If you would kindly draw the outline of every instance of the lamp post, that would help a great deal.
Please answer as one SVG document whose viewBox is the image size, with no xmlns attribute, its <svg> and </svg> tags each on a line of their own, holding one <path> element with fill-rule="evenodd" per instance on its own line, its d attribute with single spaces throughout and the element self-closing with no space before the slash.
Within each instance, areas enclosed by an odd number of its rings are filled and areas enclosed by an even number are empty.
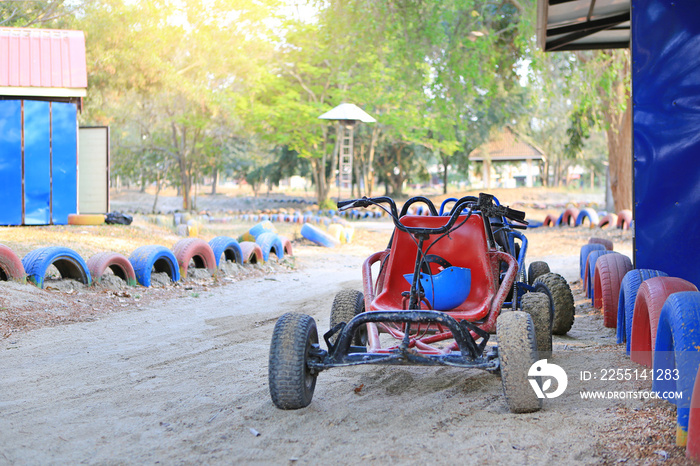
<svg viewBox="0 0 700 466">
<path fill-rule="evenodd" d="M 354 126 L 359 121 L 366 123 L 374 123 L 376 120 L 354 104 L 343 103 L 318 117 L 320 119 L 333 120 L 338 122 L 338 139 L 336 146 L 338 149 L 338 170 L 339 176 L 338 199 L 339 201 L 341 190 L 347 189 L 351 197 L 352 193 L 353 146 L 354 132 Z"/>
</svg>

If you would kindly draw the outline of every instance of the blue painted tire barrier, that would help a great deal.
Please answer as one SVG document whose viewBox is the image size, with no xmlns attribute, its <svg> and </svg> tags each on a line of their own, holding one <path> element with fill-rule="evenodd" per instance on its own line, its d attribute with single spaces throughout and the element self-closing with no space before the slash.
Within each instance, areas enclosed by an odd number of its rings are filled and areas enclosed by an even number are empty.
<svg viewBox="0 0 700 466">
<path fill-rule="evenodd" d="M 558 218 L 555 223 L 555 226 L 561 226 L 564 215 L 564 212 L 562 212 Z"/>
<path fill-rule="evenodd" d="M 588 298 L 593 299 L 594 295 L 594 279 L 595 265 L 599 257 L 603 255 L 610 254 L 617 254 L 616 252 L 604 250 L 593 250 L 588 256 L 586 268 L 586 272 L 585 283 L 584 283 Z"/>
<path fill-rule="evenodd" d="M 220 260 L 222 256 L 228 261 L 234 262 L 239 265 L 243 264 L 242 252 L 239 243 L 233 238 L 226 236 L 218 236 L 209 241 L 209 244 L 214 254 L 216 262 L 216 266 L 219 267 Z"/>
<path fill-rule="evenodd" d="M 49 266 L 53 265 L 59 272 L 62 278 L 69 278 L 77 280 L 86 285 L 91 284 L 91 278 L 88 267 L 82 257 L 73 250 L 69 248 L 52 246 L 35 249 L 23 257 L 22 264 L 27 275 L 27 279 L 42 289 L 44 285 L 44 277 Z"/>
<path fill-rule="evenodd" d="M 579 212 L 577 217 L 575 221 L 575 226 L 579 226 L 582 225 L 584 220 L 588 218 L 590 226 L 592 228 L 597 226 L 599 222 L 599 218 L 597 213 L 593 209 L 589 208 L 584 208 Z"/>
<path fill-rule="evenodd" d="M 653 368 L 655 374 L 666 374 L 666 370 L 672 377 L 655 377 L 652 383 L 652 388 L 660 397 L 669 392 L 682 392 L 682 399 L 665 398 L 677 406 L 677 445 L 684 446 L 687 433 L 693 387 L 700 363 L 700 296 L 700 292 L 676 292 L 667 298 L 661 312 L 654 351 Z M 677 380 L 672 376 L 677 369 Z"/>
<path fill-rule="evenodd" d="M 171 250 L 163 246 L 155 245 L 142 246 L 133 251 L 129 258 L 135 272 L 137 280 L 143 287 L 151 287 L 151 277 L 153 270 L 157 273 L 167 273 L 173 282 L 178 282 L 180 279 L 180 272 L 176 257 Z"/>
<path fill-rule="evenodd" d="M 268 220 L 259 223 L 250 228 L 248 232 L 252 235 L 253 238 L 257 238 L 261 234 L 267 232 L 271 232 L 275 233 L 276 229 L 272 223 Z"/>
<path fill-rule="evenodd" d="M 580 276 L 583 281 L 586 269 L 586 266 L 589 254 L 595 250 L 605 250 L 605 246 L 598 244 L 587 244 L 582 246 L 580 252 Z"/>
<path fill-rule="evenodd" d="M 626 343 L 626 353 L 630 355 L 630 346 L 634 308 L 637 294 L 642 283 L 649 278 L 661 276 L 669 276 L 664 272 L 651 269 L 633 269 L 626 274 L 621 283 L 618 305 L 617 330 L 617 344 Z"/>
<path fill-rule="evenodd" d="M 327 247 L 331 247 L 330 248 L 339 246 L 340 243 L 334 238 L 323 231 L 307 223 L 302 226 L 301 231 L 301 236 L 308 240 L 313 242 L 321 246 Z"/>
<path fill-rule="evenodd" d="M 284 248 L 281 240 L 277 234 L 272 232 L 265 232 L 258 236 L 255 241 L 261 248 L 264 262 L 268 262 L 270 258 L 270 254 L 274 253 L 280 261 L 284 256 Z"/>
</svg>

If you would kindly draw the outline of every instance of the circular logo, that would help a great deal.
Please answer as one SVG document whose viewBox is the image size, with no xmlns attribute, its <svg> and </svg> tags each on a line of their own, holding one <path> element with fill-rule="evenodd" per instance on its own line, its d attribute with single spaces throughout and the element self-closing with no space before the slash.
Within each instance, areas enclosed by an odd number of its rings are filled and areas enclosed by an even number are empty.
<svg viewBox="0 0 700 466">
<path fill-rule="evenodd" d="M 528 379 L 535 393 L 538 398 L 555 398 L 564 393 L 568 383 L 568 378 L 566 373 L 559 365 L 548 363 L 546 359 L 542 359 L 535 362 L 530 368 L 528 372 Z M 556 388 L 552 391 L 552 380 L 556 381 Z"/>
</svg>

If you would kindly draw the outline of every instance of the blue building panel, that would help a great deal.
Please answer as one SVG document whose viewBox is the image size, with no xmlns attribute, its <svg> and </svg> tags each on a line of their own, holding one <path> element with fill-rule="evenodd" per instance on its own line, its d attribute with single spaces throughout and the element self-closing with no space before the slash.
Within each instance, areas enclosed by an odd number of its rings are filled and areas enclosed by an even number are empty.
<svg viewBox="0 0 700 466">
<path fill-rule="evenodd" d="M 52 156 L 52 192 L 51 196 L 52 202 L 52 224 L 68 224 L 68 214 L 77 213 L 77 110 L 76 104 L 55 102 L 51 104 L 52 119 L 51 134 Z"/>
<path fill-rule="evenodd" d="M 700 20 L 700 2 L 693 1 L 649 0 L 632 0 L 632 55 L 634 123 L 635 264 L 637 268 L 659 269 L 671 275 L 686 279 L 700 287 L 700 246 L 700 147 Z"/>
<path fill-rule="evenodd" d="M 22 124 L 21 101 L 17 100 L 0 101 L 0 199 L 2 199 L 2 207 L 0 211 L 0 225 L 19 225 L 22 221 Z"/>
<path fill-rule="evenodd" d="M 24 225 L 45 225 L 50 223 L 50 196 L 51 190 L 50 155 L 50 114 L 49 102 L 24 100 L 24 204 L 25 208 Z"/>
</svg>

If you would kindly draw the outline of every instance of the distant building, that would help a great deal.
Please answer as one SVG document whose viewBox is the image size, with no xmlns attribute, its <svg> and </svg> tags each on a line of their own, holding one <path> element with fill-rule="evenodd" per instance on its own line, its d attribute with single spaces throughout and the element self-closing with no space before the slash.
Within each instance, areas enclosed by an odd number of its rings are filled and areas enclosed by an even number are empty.
<svg viewBox="0 0 700 466">
<path fill-rule="evenodd" d="M 480 162 L 475 169 L 475 175 L 469 179 L 481 178 L 481 184 L 480 188 L 487 189 L 495 187 L 502 187 L 511 188 L 520 186 L 533 187 L 538 179 L 541 183 L 542 165 L 546 160 L 544 152 L 534 145 L 527 142 L 509 127 L 505 128 L 493 136 L 487 143 L 476 149 L 469 154 L 469 160 L 473 162 Z M 473 182 L 472 185 L 479 184 Z"/>
</svg>

